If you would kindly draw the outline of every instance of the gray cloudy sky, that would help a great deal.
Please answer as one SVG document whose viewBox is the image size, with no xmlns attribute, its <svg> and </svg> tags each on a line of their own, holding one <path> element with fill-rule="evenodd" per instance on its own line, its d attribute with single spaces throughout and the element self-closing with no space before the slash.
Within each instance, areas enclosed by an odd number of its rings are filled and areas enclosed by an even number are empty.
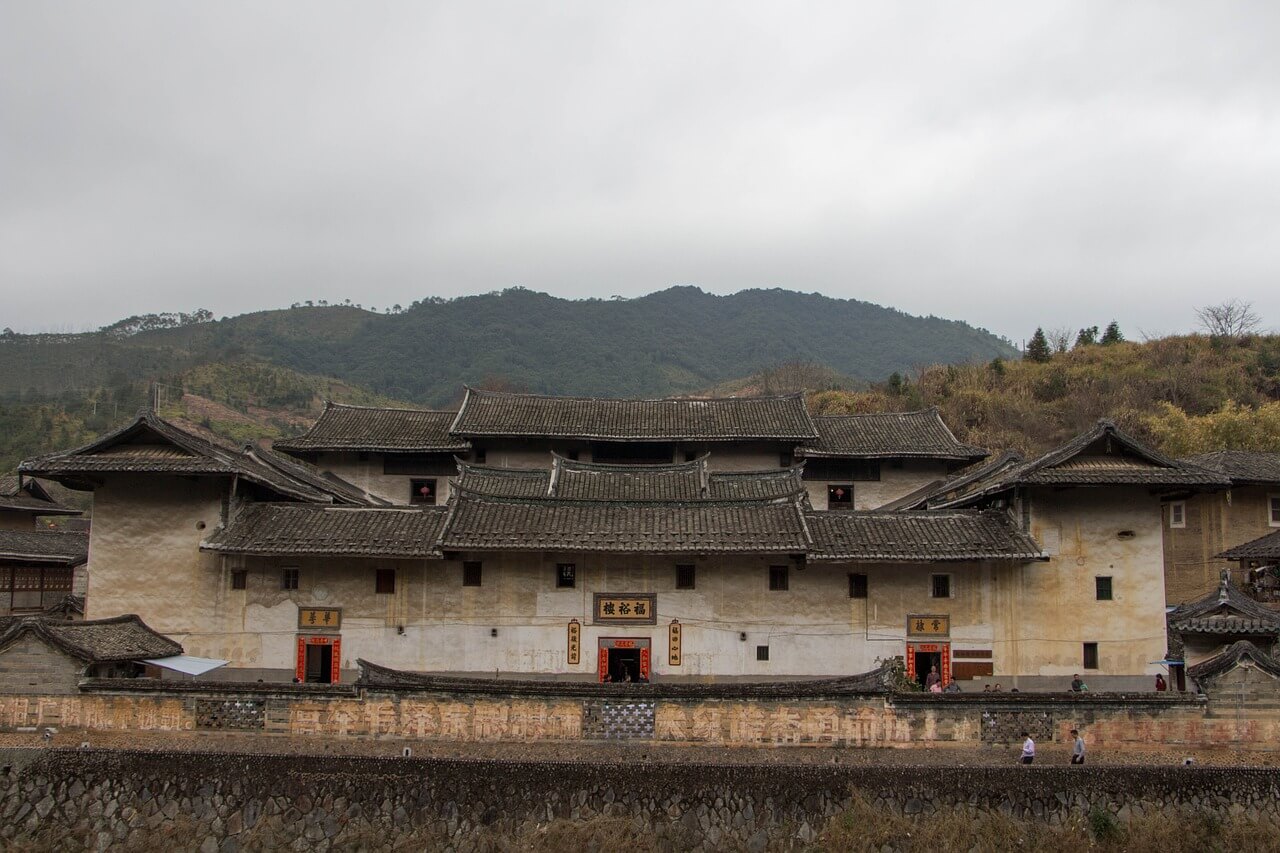
<svg viewBox="0 0 1280 853">
<path fill-rule="evenodd" d="M 521 285 L 567 297 L 637 295 L 681 283 L 721 292 L 778 285 L 967 320 L 1020 341 L 1036 326 L 1102 325 L 1115 316 L 1131 336 L 1191 328 L 1194 307 L 1231 296 L 1251 300 L 1268 327 L 1280 327 L 1280 9 L 1276 2 L 747 3 L 649 2 L 147 2 L 75 3 L 0 0 L 0 323 L 24 331 L 97 326 L 134 313 L 207 307 L 220 316 L 322 298 L 382 306 Z"/>
</svg>

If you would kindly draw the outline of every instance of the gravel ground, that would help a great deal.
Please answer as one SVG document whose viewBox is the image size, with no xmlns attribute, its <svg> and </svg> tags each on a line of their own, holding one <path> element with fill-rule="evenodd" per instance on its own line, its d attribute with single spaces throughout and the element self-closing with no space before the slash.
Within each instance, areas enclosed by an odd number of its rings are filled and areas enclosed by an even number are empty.
<svg viewBox="0 0 1280 853">
<path fill-rule="evenodd" d="M 808 747 L 751 748 L 584 742 L 560 743 L 462 743 L 396 740 L 338 740 L 210 732 L 150 733 L 108 732 L 59 732 L 49 740 L 36 733 L 0 733 L 0 747 L 77 746 L 86 741 L 96 748 L 261 753 L 396 756 L 408 745 L 415 756 L 465 759 L 578 761 L 598 764 L 626 762 L 740 764 L 805 764 L 941 766 L 991 766 L 1017 763 L 1020 746 L 947 746 L 887 749 Z M 1280 747 L 1265 750 L 1151 748 L 1128 747 L 1121 751 L 1090 750 L 1089 763 L 1104 766 L 1179 766 L 1185 757 L 1193 757 L 1200 766 L 1280 766 Z M 1037 764 L 1068 765 L 1068 744 L 1039 744 Z"/>
</svg>

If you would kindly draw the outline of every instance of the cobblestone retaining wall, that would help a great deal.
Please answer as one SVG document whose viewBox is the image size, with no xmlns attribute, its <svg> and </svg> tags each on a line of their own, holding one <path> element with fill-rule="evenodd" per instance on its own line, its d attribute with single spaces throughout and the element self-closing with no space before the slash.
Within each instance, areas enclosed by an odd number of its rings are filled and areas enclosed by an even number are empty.
<svg viewBox="0 0 1280 853">
<path fill-rule="evenodd" d="M 886 695 L 776 699 L 643 699 L 632 695 L 612 700 L 549 695 L 371 691 L 237 687 L 192 683 L 180 688 L 161 684 L 64 696 L 0 694 L 0 731 L 46 727 L 92 731 L 230 731 L 298 736 L 476 742 L 515 742 L 619 739 L 724 746 L 796 746 L 895 747 L 1020 742 L 1023 730 L 1041 739 L 1065 740 L 1070 729 L 1078 728 L 1098 747 L 1157 743 L 1193 746 L 1235 746 L 1242 749 L 1268 748 L 1280 740 L 1280 711 L 1245 715 L 1216 713 L 1212 699 L 1152 694 L 1130 696 L 1021 694 L 944 696 Z"/>
<path fill-rule="evenodd" d="M 301 843 L 322 852 L 332 847 L 381 849 L 401 842 L 467 851 L 480 843 L 485 828 L 508 833 L 532 822 L 612 816 L 630 818 L 681 850 L 738 846 L 754 851 L 812 840 L 826 819 L 847 807 L 854 791 L 879 807 L 915 814 L 953 806 L 1054 822 L 1101 807 L 1123 818 L 1144 809 L 1213 811 L 1225 815 L 1246 811 L 1280 827 L 1280 776 L 1255 769 L 1184 768 L 959 768 L 667 765 L 603 766 L 588 764 L 332 757 L 0 749 L 0 845 L 48 834 L 90 832 L 100 850 L 117 844 L 139 849 L 164 838 L 169 849 L 224 853 Z"/>
</svg>

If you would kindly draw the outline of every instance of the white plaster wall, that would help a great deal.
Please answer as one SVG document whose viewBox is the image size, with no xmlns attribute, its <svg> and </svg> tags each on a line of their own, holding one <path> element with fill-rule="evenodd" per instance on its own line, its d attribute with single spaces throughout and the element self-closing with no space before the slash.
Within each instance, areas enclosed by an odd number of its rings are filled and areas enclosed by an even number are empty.
<svg viewBox="0 0 1280 853">
<path fill-rule="evenodd" d="M 1099 642 L 1099 675 L 1154 674 L 1162 669 L 1150 662 L 1164 659 L 1167 645 L 1160 500 L 1140 487 L 1031 490 L 1031 533 L 1052 557 L 1048 562 L 1028 565 L 1020 574 L 1005 603 L 1017 616 L 1007 621 L 1019 627 L 1010 659 L 1022 673 L 1064 677 L 1080 672 L 1087 682 L 1089 673 L 1082 669 L 1083 642 Z M 1096 576 L 1113 577 L 1113 601 L 1096 600 Z"/>
<path fill-rule="evenodd" d="M 362 461 L 357 453 L 321 453 L 315 464 L 322 469 L 342 478 L 371 494 L 398 505 L 407 505 L 409 501 L 410 480 L 415 479 L 433 477 L 437 480 L 437 505 L 446 504 L 450 494 L 449 478 L 456 477 L 456 470 L 447 473 L 416 475 L 384 475 L 384 454 L 370 452 L 367 459 Z"/>
<path fill-rule="evenodd" d="M 886 459 L 881 466 L 881 479 L 877 481 L 854 481 L 854 509 L 859 510 L 875 509 L 900 498 L 924 486 L 946 477 L 946 462 L 930 460 L 904 460 L 902 468 L 894 468 Z M 827 510 L 827 489 L 829 485 L 849 483 L 841 480 L 813 480 L 805 479 L 805 483 L 811 504 L 816 509 Z"/>
</svg>

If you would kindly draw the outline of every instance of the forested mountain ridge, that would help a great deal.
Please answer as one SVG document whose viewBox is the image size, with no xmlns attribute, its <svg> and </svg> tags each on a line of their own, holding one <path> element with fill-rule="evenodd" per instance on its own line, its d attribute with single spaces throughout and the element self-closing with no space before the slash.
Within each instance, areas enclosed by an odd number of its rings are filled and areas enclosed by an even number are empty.
<svg viewBox="0 0 1280 853">
<path fill-rule="evenodd" d="M 165 315 L 173 323 L 134 317 L 99 332 L 71 335 L 0 335 L 0 399 L 32 401 L 56 397 L 72 387 L 108 387 L 180 374 L 206 363 L 248 360 L 280 366 L 300 373 L 338 378 L 385 396 L 436 407 L 456 401 L 463 384 L 498 384 L 536 392 L 605 396 L 659 396 L 692 392 L 791 359 L 821 361 L 843 376 L 866 382 L 928 364 L 984 361 L 1016 354 L 1009 342 L 964 323 L 933 317 L 917 317 L 869 303 L 782 290 L 748 290 L 727 296 L 710 295 L 694 287 L 675 287 L 634 299 L 567 300 L 520 288 L 449 300 L 426 300 L 396 313 L 380 314 L 353 306 L 302 306 L 211 321 L 205 314 Z"/>
</svg>

